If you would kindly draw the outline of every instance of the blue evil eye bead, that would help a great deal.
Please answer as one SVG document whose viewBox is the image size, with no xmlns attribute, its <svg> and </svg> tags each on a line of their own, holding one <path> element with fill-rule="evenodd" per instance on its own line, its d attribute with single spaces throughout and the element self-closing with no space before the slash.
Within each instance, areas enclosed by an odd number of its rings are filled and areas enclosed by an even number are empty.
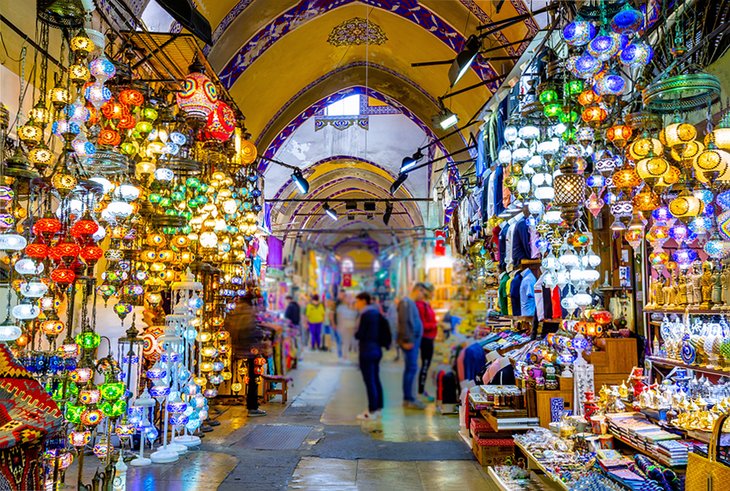
<svg viewBox="0 0 730 491">
<path fill-rule="evenodd" d="M 260 189 L 256 188 L 251 191 L 251 195 L 254 197 L 257 197 L 261 196 L 261 192 Z"/>
<path fill-rule="evenodd" d="M 586 53 L 576 59 L 571 73 L 579 78 L 586 79 L 592 77 L 598 73 L 603 69 L 603 63 L 592 55 Z"/>
<path fill-rule="evenodd" d="M 611 21 L 611 27 L 613 31 L 620 34 L 633 35 L 637 33 L 642 29 L 644 22 L 644 16 L 642 12 L 636 9 L 628 2 L 613 18 Z"/>
<path fill-rule="evenodd" d="M 593 39 L 589 44 L 587 50 L 589 54 L 600 61 L 607 61 L 617 54 L 621 48 L 622 44 L 621 35 L 614 32 L 608 32 L 604 30 Z"/>
<path fill-rule="evenodd" d="M 587 44 L 596 36 L 597 28 L 591 22 L 577 18 L 576 20 L 566 25 L 563 31 L 563 37 L 567 44 L 571 46 L 583 46 Z"/>
<path fill-rule="evenodd" d="M 651 46 L 643 42 L 638 41 L 629 44 L 621 51 L 620 58 L 621 63 L 630 67 L 641 67 L 647 65 L 653 57 L 653 50 Z"/>
<path fill-rule="evenodd" d="M 258 179 L 258 174 L 254 173 L 252 173 L 247 176 L 247 177 L 250 182 L 256 182 Z"/>
<path fill-rule="evenodd" d="M 259 204 L 255 204 L 252 209 L 254 209 L 252 210 L 258 213 L 262 210 L 262 206 Z"/>
<path fill-rule="evenodd" d="M 602 77 L 598 78 L 594 86 L 594 89 L 598 94 L 603 96 L 608 95 L 622 95 L 626 87 L 626 81 L 622 76 L 614 73 L 607 73 Z"/>
</svg>

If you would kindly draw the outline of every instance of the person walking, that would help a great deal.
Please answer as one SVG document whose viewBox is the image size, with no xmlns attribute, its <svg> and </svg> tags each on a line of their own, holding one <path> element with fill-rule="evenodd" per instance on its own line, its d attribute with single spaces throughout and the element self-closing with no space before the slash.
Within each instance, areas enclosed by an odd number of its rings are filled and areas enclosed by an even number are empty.
<svg viewBox="0 0 730 491">
<path fill-rule="evenodd" d="M 355 304 L 356 310 L 360 312 L 358 328 L 355 337 L 359 342 L 359 362 L 360 368 L 366 388 L 368 400 L 368 409 L 355 417 L 360 420 L 372 420 L 380 417 L 383 406 L 383 390 L 379 374 L 379 365 L 382 358 L 382 353 L 380 335 L 380 329 L 386 321 L 376 306 L 371 303 L 371 296 L 365 292 L 357 294 Z"/>
<path fill-rule="evenodd" d="M 419 316 L 423 325 L 423 335 L 420 345 L 421 369 L 419 374 L 418 385 L 418 394 L 423 396 L 427 399 L 434 400 L 425 392 L 425 387 L 428 373 L 434 352 L 434 344 L 438 331 L 438 322 L 434 311 L 430 303 L 433 292 L 433 285 L 426 283 L 424 299 L 416 302 L 417 307 L 419 311 Z"/>
<path fill-rule="evenodd" d="M 319 294 L 312 294 L 310 303 L 306 307 L 305 312 L 305 316 L 310 334 L 311 344 L 311 350 L 321 349 L 322 345 L 321 339 L 322 331 L 322 326 L 325 319 L 325 307 L 320 302 Z"/>
<path fill-rule="evenodd" d="M 425 405 L 416 399 L 413 392 L 413 387 L 418 369 L 418 356 L 423 328 L 416 302 L 424 299 L 426 288 L 422 283 L 415 283 L 409 295 L 403 298 L 398 305 L 398 332 L 397 341 L 403 351 L 405 362 L 403 378 L 403 404 L 404 408 L 424 409 Z"/>
<path fill-rule="evenodd" d="M 325 332 L 329 332 L 332 342 L 328 347 L 327 343 L 323 343 L 328 351 L 332 343 L 334 344 L 336 348 L 339 357 L 341 357 L 342 346 L 341 345 L 341 339 L 336 321 L 336 300 L 325 300 L 326 314 L 325 326 L 326 324 Z"/>
<path fill-rule="evenodd" d="M 293 327 L 298 328 L 300 327 L 301 319 L 301 309 L 299 305 L 293 298 L 291 295 L 286 296 L 287 304 L 285 311 L 284 316 L 292 325 Z"/>
<path fill-rule="evenodd" d="M 347 359 L 351 351 L 355 351 L 354 338 L 356 330 L 358 326 L 358 311 L 352 305 L 352 300 L 350 295 L 343 293 L 336 308 L 336 321 L 339 333 L 342 343 L 342 354 L 340 358 Z"/>
<path fill-rule="evenodd" d="M 258 381 L 259 377 L 256 373 L 255 360 L 261 356 L 261 350 L 265 348 L 263 330 L 257 325 L 256 310 L 253 297 L 249 295 L 239 298 L 236 307 L 226 317 L 224 326 L 231 336 L 231 342 L 233 350 L 234 366 L 238 366 L 238 363 L 245 363 L 248 371 L 248 381 L 246 395 L 246 404 L 248 411 L 248 415 L 252 417 L 265 416 L 266 412 L 259 409 L 258 390 Z"/>
</svg>

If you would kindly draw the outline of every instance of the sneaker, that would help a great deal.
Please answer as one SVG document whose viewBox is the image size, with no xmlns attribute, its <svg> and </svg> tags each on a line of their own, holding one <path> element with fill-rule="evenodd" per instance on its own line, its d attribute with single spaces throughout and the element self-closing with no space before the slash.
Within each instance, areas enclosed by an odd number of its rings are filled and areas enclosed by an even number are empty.
<svg viewBox="0 0 730 491">
<path fill-rule="evenodd" d="M 378 410 L 372 413 L 371 413 L 374 419 L 382 419 L 382 410 Z"/>
<path fill-rule="evenodd" d="M 434 402 L 435 398 L 432 396 L 427 393 L 429 392 L 424 391 L 424 392 L 422 395 L 423 399 L 427 401 L 428 402 Z"/>
<path fill-rule="evenodd" d="M 370 412 L 366 410 L 356 416 L 356 420 L 367 421 L 376 419 L 376 417 L 375 413 L 370 413 Z"/>
<path fill-rule="evenodd" d="M 421 410 L 425 409 L 426 405 L 422 402 L 417 400 L 413 400 L 411 401 L 404 401 L 403 403 L 403 407 L 407 409 L 416 409 Z"/>
<path fill-rule="evenodd" d="M 251 417 L 258 417 L 265 416 L 268 414 L 264 411 L 259 409 L 254 409 L 256 410 L 249 410 L 248 412 L 248 416 Z"/>
</svg>

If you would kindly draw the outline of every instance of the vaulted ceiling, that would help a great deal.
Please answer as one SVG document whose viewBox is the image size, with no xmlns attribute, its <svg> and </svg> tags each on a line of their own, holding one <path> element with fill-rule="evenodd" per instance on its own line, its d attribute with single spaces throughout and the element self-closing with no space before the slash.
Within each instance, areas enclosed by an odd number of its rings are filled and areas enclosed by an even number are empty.
<svg viewBox="0 0 730 491">
<path fill-rule="evenodd" d="M 257 143 L 259 153 L 273 158 L 306 120 L 321 112 L 323 101 L 330 102 L 356 88 L 399 109 L 423 130 L 426 141 L 442 137 L 446 132 L 432 126 L 431 118 L 439 112 L 439 98 L 449 93 L 448 64 L 412 67 L 411 63 L 452 60 L 479 26 L 530 12 L 524 0 L 299 0 L 197 0 L 196 4 L 212 25 L 214 45 L 207 48 L 208 59 L 246 116 L 246 126 Z M 311 186 L 307 196 L 318 202 L 274 202 L 272 226 L 278 236 L 304 239 L 309 243 L 328 247 L 353 248 L 353 241 L 337 234 L 326 236 L 311 231 L 334 228 L 331 220 L 322 213 L 322 204 L 326 198 L 386 198 L 398 171 L 396 162 L 370 162 L 363 155 L 333 155 L 331 159 L 295 162 L 288 154 L 286 162 L 303 168 Z M 484 39 L 483 46 L 495 60 L 479 57 L 454 90 L 489 81 L 482 85 L 443 101 L 465 123 L 474 117 L 500 83 L 489 80 L 510 70 L 514 62 L 500 58 L 519 55 L 533 36 L 543 21 L 530 17 Z M 267 196 L 285 199 L 299 196 L 286 175 L 291 171 L 262 163 L 267 177 Z M 361 235 L 367 229 L 381 230 L 372 234 L 376 242 L 390 244 L 395 234 L 383 233 L 381 202 L 374 222 L 359 215 L 352 220 L 338 220 L 337 225 Z M 410 202 L 397 205 L 388 227 L 401 230 L 424 225 L 424 206 Z M 410 177 L 398 196 L 430 196 L 431 168 Z M 468 131 L 443 139 L 439 154 L 454 152 L 464 147 L 469 135 Z M 393 147 L 398 134 L 368 144 Z M 542 7 L 546 2 L 529 2 L 533 10 Z M 454 160 L 469 158 L 468 153 L 454 155 Z M 344 204 L 332 204 L 340 212 Z M 416 150 L 416 145 L 398 158 Z M 372 238 L 368 233 L 362 245 Z"/>
</svg>

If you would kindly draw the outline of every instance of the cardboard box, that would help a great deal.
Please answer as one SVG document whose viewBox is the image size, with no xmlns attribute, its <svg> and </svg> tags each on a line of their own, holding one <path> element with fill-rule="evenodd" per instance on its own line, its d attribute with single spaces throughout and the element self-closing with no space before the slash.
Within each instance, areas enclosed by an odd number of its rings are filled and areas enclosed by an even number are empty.
<svg viewBox="0 0 730 491">
<path fill-rule="evenodd" d="M 477 460 L 483 467 L 497 465 L 503 465 L 514 460 L 514 441 L 510 438 L 489 439 L 487 438 L 472 438 L 472 450 Z"/>
</svg>

